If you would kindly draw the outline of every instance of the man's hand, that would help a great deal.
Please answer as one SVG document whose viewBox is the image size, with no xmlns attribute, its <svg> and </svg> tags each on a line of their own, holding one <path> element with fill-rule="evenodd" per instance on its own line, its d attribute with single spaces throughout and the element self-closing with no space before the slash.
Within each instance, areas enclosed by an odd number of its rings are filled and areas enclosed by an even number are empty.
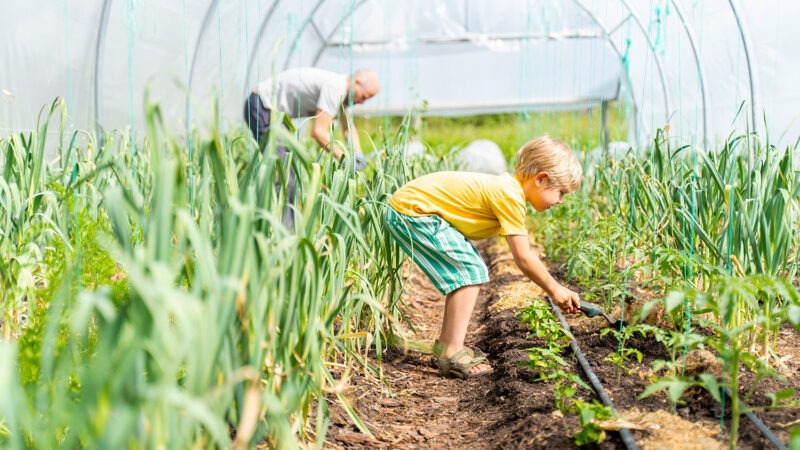
<svg viewBox="0 0 800 450">
<path fill-rule="evenodd" d="M 568 314 L 578 313 L 580 310 L 580 299 L 579 294 L 561 285 L 558 285 L 550 294 L 553 301 L 562 311 Z"/>
<path fill-rule="evenodd" d="M 357 173 L 365 168 L 366 168 L 367 164 L 363 154 L 359 153 L 353 153 L 354 168 Z M 343 155 L 342 162 L 342 167 L 349 167 L 351 163 L 347 157 Z"/>
<path fill-rule="evenodd" d="M 355 167 L 355 171 L 360 171 L 366 168 L 367 164 L 363 154 L 361 153 L 355 153 L 354 155 Z"/>
</svg>

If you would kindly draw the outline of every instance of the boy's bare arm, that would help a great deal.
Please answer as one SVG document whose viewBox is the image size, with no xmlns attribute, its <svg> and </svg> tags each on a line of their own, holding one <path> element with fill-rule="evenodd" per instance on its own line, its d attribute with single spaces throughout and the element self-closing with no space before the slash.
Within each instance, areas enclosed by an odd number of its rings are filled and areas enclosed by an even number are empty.
<svg viewBox="0 0 800 450">
<path fill-rule="evenodd" d="M 521 235 L 507 235 L 506 238 L 516 264 L 529 279 L 541 287 L 544 291 L 548 293 L 555 303 L 566 313 L 576 313 L 579 311 L 580 301 L 579 295 L 573 291 L 563 286 L 556 281 L 536 254 L 531 251 L 527 236 Z"/>
</svg>

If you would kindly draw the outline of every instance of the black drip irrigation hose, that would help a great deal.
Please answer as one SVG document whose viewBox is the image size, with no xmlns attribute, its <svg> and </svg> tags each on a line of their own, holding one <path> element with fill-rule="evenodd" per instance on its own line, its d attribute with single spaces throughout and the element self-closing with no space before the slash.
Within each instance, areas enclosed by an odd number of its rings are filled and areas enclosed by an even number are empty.
<svg viewBox="0 0 800 450">
<path fill-rule="evenodd" d="M 619 415 L 603 387 L 599 379 L 593 371 L 588 361 L 585 356 L 581 351 L 574 336 L 570 341 L 570 345 L 583 370 L 587 376 L 594 389 L 604 405 L 609 408 L 614 414 Z M 634 437 L 627 428 L 622 427 L 618 430 L 625 446 L 629 450 L 638 450 Z M 560 311 L 549 296 L 545 296 L 557 317 L 561 325 L 567 332 L 571 334 L 571 330 Z"/>
<path fill-rule="evenodd" d="M 610 408 L 614 414 L 617 414 L 612 402 L 608 396 L 599 380 L 592 370 L 587 360 L 579 348 L 575 339 L 571 338 L 570 345 L 580 364 L 598 395 L 605 406 Z M 767 439 L 779 450 L 787 450 L 787 448 L 757 416 L 748 410 L 744 414 Z M 635 440 L 629 430 L 625 428 L 620 428 L 619 432 L 626 447 L 630 450 L 639 449 L 636 445 Z M 546 298 L 557 317 L 562 327 L 571 334 L 571 330 L 569 326 L 566 322 L 559 308 L 555 305 L 550 297 L 546 295 Z M 732 393 L 729 388 L 725 388 L 724 391 L 728 398 L 732 400 Z"/>
<path fill-rule="evenodd" d="M 787 450 L 787 448 L 757 416 L 751 412 L 747 410 L 744 414 L 756 427 L 777 449 L 782 450 Z M 733 395 L 731 390 L 726 387 L 724 391 L 727 397 L 732 400 Z"/>
</svg>

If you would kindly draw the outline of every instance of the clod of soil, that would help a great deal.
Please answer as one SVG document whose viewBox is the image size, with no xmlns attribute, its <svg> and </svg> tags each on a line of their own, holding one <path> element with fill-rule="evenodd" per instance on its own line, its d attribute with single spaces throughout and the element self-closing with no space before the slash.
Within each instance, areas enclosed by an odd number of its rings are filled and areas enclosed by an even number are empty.
<svg viewBox="0 0 800 450">
<path fill-rule="evenodd" d="M 693 349 L 687 353 L 686 357 L 684 373 L 687 375 L 697 375 L 705 372 L 710 373 L 719 379 L 722 374 L 722 367 L 713 353 L 704 349 Z"/>
<path fill-rule="evenodd" d="M 625 419 L 648 430 L 648 435 L 636 440 L 640 450 L 721 450 L 727 447 L 717 440 L 718 432 L 714 431 L 716 424 L 710 421 L 701 421 L 697 423 L 693 421 L 689 421 L 663 410 L 652 412 L 645 412 L 634 409 L 621 414 Z"/>
</svg>

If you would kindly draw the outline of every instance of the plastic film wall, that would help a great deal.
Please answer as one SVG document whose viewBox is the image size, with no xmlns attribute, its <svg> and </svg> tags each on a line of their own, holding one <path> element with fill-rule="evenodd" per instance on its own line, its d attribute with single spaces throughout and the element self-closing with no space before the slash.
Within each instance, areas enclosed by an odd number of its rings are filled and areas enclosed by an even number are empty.
<svg viewBox="0 0 800 450">
<path fill-rule="evenodd" d="M 423 108 L 427 114 L 451 115 L 515 111 L 580 109 L 619 99 L 631 116 L 631 141 L 649 139 L 655 129 L 669 123 L 673 134 L 698 143 L 715 140 L 737 130 L 769 131 L 772 141 L 794 142 L 800 134 L 800 91 L 794 83 L 800 60 L 796 45 L 800 32 L 793 24 L 800 21 L 800 3 L 786 0 L 739 2 L 728 0 L 683 1 L 589 0 L 254 0 L 157 2 L 144 0 L 4 0 L 0 25 L 0 135 L 35 128 L 40 109 L 59 95 L 68 102 L 70 126 L 83 129 L 141 129 L 145 94 L 159 103 L 169 125 L 180 132 L 188 126 L 205 127 L 211 122 L 214 100 L 220 105 L 224 127 L 241 126 L 242 100 L 256 82 L 288 67 L 316 66 L 346 73 L 365 65 L 376 69 L 383 83 L 380 94 L 355 111 L 364 114 L 403 114 L 411 108 Z"/>
</svg>

